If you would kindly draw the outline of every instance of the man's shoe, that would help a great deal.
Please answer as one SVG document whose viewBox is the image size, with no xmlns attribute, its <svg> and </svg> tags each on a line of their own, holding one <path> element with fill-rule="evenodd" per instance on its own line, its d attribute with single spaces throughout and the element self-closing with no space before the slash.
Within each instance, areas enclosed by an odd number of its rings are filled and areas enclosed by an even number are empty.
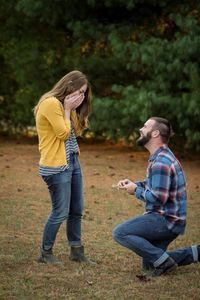
<svg viewBox="0 0 200 300">
<path fill-rule="evenodd" d="M 144 268 L 143 266 L 142 271 L 142 275 L 147 277 L 151 277 L 152 272 L 154 272 L 154 268 Z"/>
<path fill-rule="evenodd" d="M 84 246 L 72 246 L 70 250 L 70 257 L 69 255 L 70 260 L 78 262 L 82 262 L 90 264 L 96 265 L 96 263 L 85 256 L 84 251 Z"/>
<path fill-rule="evenodd" d="M 178 266 L 176 262 L 170 257 L 168 257 L 167 260 L 166 260 L 159 266 L 154 269 L 149 275 L 149 276 L 154 277 L 160 276 L 171 272 L 177 268 Z"/>
<path fill-rule="evenodd" d="M 62 264 L 61 261 L 58 260 L 53 254 L 52 250 L 45 250 L 41 249 L 41 253 L 40 256 L 37 261 L 40 263 L 49 264 Z"/>
<path fill-rule="evenodd" d="M 198 260 L 200 263 L 200 245 L 197 245 L 198 256 Z"/>
</svg>

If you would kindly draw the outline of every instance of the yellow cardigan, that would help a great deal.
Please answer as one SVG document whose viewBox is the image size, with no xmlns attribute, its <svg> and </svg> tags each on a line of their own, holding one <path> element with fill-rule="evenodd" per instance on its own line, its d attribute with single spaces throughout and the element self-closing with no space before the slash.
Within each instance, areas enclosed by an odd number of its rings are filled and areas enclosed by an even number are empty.
<svg viewBox="0 0 200 300">
<path fill-rule="evenodd" d="M 57 98 L 53 97 L 49 97 L 42 102 L 39 106 L 36 117 L 36 125 L 39 141 L 39 151 L 41 156 L 40 159 L 39 164 L 43 166 L 52 167 L 56 167 L 66 165 L 67 163 L 65 148 L 65 141 L 69 138 L 71 127 L 71 123 L 69 119 L 64 119 L 64 109 L 62 104 Z M 72 110 L 71 114 L 71 118 L 75 131 L 76 136 L 80 135 L 81 132 L 76 112 Z"/>
</svg>

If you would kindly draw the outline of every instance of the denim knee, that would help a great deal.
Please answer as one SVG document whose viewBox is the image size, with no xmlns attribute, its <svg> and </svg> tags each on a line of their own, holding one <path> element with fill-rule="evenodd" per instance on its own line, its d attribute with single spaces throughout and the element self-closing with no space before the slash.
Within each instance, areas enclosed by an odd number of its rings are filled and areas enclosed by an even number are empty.
<svg viewBox="0 0 200 300">
<path fill-rule="evenodd" d="M 64 214 L 60 215 L 58 214 L 56 215 L 54 214 L 49 217 L 49 221 L 53 224 L 59 224 L 63 222 L 68 218 L 68 214 Z"/>
<path fill-rule="evenodd" d="M 112 236 L 115 241 L 118 241 L 122 236 L 122 235 L 120 227 L 122 226 L 119 225 L 115 227 L 112 232 Z"/>
</svg>

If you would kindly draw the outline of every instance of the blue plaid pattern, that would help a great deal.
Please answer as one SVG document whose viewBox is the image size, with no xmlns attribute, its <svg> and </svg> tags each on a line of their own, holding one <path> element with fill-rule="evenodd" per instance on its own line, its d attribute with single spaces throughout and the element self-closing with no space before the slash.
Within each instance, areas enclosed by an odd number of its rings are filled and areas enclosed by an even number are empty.
<svg viewBox="0 0 200 300">
<path fill-rule="evenodd" d="M 150 157 L 149 161 L 149 165 L 147 169 L 147 174 L 145 180 L 141 182 L 135 182 L 137 186 L 135 194 L 137 198 L 145 202 L 145 213 L 150 213 L 154 212 L 163 215 L 167 219 L 168 228 L 178 233 L 183 233 L 186 223 L 186 215 L 187 211 L 186 204 L 187 199 L 186 190 L 186 182 L 183 170 L 180 163 L 169 148 L 166 146 L 162 146 Z"/>
</svg>

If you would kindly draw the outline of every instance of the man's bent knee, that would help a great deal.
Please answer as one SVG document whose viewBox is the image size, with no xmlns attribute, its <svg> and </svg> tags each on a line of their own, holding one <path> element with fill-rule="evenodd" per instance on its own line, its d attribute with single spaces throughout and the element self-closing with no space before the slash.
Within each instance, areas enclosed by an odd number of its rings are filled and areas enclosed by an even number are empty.
<svg viewBox="0 0 200 300">
<path fill-rule="evenodd" d="M 116 226 L 113 230 L 112 235 L 114 240 L 117 241 L 123 236 L 121 230 L 121 225 Z"/>
</svg>

